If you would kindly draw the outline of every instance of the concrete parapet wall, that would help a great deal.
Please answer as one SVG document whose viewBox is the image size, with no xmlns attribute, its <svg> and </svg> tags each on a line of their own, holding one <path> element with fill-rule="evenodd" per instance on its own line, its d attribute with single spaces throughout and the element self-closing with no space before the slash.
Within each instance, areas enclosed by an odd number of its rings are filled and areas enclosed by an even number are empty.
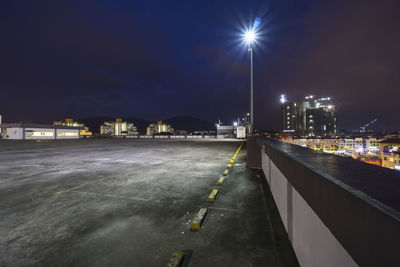
<svg viewBox="0 0 400 267">
<path fill-rule="evenodd" d="M 332 175 L 333 172 L 342 175 L 340 168 L 346 168 L 347 160 L 342 158 L 328 158 L 320 154 L 308 154 L 317 152 L 304 150 L 304 156 L 314 157 L 310 161 L 294 157 L 287 149 L 290 144 L 285 144 L 282 150 L 280 142 L 265 140 L 253 137 L 248 139 L 248 167 L 262 169 L 269 185 L 282 220 L 301 266 L 313 267 L 326 266 L 397 266 L 400 261 L 397 244 L 400 239 L 400 219 L 399 212 L 394 208 L 378 200 L 372 196 L 354 187 L 357 181 L 349 180 L 354 183 L 350 186 Z M 364 166 L 368 170 L 360 172 L 359 178 L 362 183 L 366 172 L 379 176 L 381 168 L 376 166 Z M 396 173 L 389 173 L 382 169 L 382 179 L 388 174 L 396 176 Z M 326 173 L 321 166 L 334 169 Z M 377 184 L 369 186 L 379 187 L 381 181 L 376 180 Z M 318 166 L 309 163 L 318 162 Z M 364 165 L 359 165 L 362 170 Z M 387 192 L 389 197 L 392 192 Z"/>
</svg>

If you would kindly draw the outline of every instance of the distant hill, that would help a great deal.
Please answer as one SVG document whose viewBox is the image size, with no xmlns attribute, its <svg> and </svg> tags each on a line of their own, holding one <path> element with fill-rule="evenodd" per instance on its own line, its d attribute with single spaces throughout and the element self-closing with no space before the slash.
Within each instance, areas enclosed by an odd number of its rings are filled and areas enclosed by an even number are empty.
<svg viewBox="0 0 400 267">
<path fill-rule="evenodd" d="M 196 131 L 194 130 L 206 131 L 215 130 L 215 126 L 213 123 L 196 118 L 192 117 L 183 116 L 181 117 L 173 117 L 161 120 L 164 122 L 172 126 L 175 130 L 179 130 Z M 104 117 L 92 117 L 78 119 L 75 121 L 83 123 L 94 133 L 100 133 L 100 126 L 106 121 L 113 121 L 116 119 L 113 117 Z M 132 122 L 136 126 L 140 134 L 145 134 L 147 126 L 151 123 L 157 121 L 151 121 L 133 117 L 126 117 L 121 119 L 125 120 L 123 121 Z"/>
</svg>

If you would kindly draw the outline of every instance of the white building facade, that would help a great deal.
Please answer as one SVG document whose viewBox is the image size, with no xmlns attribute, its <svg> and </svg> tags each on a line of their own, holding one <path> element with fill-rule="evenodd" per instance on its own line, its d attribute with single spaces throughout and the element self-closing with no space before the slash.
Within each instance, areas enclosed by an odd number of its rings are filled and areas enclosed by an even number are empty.
<svg viewBox="0 0 400 267">
<path fill-rule="evenodd" d="M 80 128 L 76 127 L 67 127 L 51 125 L 35 124 L 13 123 L 0 124 L 1 133 L 2 139 L 22 140 L 28 140 L 33 139 L 37 140 L 46 139 L 80 139 Z"/>
<path fill-rule="evenodd" d="M 123 122 L 122 119 L 118 118 L 113 122 L 114 121 L 108 122 L 104 122 L 100 127 L 100 132 L 102 135 L 115 136 L 137 136 L 138 134 L 137 127 L 132 123 L 127 122 Z"/>
<path fill-rule="evenodd" d="M 153 123 L 148 126 L 146 130 L 146 135 L 150 136 L 160 134 L 173 134 L 175 129 L 170 126 L 172 125 L 168 125 L 162 122 L 163 121 L 158 121 L 157 123 Z"/>
</svg>

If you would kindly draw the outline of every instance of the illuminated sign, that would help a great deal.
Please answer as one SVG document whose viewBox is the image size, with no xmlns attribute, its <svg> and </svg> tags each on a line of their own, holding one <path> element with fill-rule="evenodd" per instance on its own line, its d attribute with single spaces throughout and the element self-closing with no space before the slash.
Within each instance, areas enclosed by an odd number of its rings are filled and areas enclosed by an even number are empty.
<svg viewBox="0 0 400 267">
<path fill-rule="evenodd" d="M 59 131 L 58 136 L 78 136 L 78 133 L 76 132 L 60 132 Z"/>
<path fill-rule="evenodd" d="M 47 136 L 53 136 L 54 133 L 52 132 L 32 132 L 32 136 L 36 136 L 37 137 L 42 136 L 40 137 Z"/>
</svg>

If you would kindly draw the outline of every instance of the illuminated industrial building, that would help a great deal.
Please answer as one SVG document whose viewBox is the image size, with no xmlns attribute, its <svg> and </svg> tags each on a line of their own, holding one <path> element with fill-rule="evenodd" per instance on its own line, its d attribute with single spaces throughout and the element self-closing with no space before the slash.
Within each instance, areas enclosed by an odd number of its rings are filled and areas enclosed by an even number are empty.
<svg viewBox="0 0 400 267">
<path fill-rule="evenodd" d="M 160 134 L 172 134 L 174 133 L 174 129 L 171 126 L 164 123 L 161 120 L 156 123 L 153 123 L 148 126 L 146 130 L 146 135 L 150 136 Z"/>
<path fill-rule="evenodd" d="M 304 101 L 298 102 L 288 102 L 285 95 L 281 95 L 281 105 L 282 131 L 294 135 L 312 137 L 328 137 L 337 135 L 337 121 L 335 107 L 331 102 L 331 97 L 321 98 L 317 99 L 312 95 L 305 97 Z"/>
<path fill-rule="evenodd" d="M 288 138 L 281 141 L 309 148 L 315 150 L 319 150 L 323 151 L 327 153 L 334 153 L 339 151 L 341 143 L 342 143 L 340 139 L 336 138 L 314 139 L 313 137 L 312 139 L 308 138 Z"/>
<path fill-rule="evenodd" d="M 373 153 L 379 153 L 380 149 L 380 138 L 372 137 L 368 137 L 370 138 L 366 139 L 366 152 Z"/>
<path fill-rule="evenodd" d="M 382 167 L 383 167 L 400 170 L 400 138 L 390 138 L 380 142 L 380 152 L 382 163 Z"/>
<path fill-rule="evenodd" d="M 235 129 L 233 125 L 225 125 L 217 124 L 217 138 L 234 138 L 235 133 Z"/>
<path fill-rule="evenodd" d="M 77 122 L 73 122 L 75 121 L 71 118 L 66 118 L 65 121 L 57 121 L 53 122 L 53 125 L 69 127 L 77 127 L 81 128 L 80 132 L 80 136 L 84 137 L 88 136 L 92 136 L 92 132 L 88 130 L 90 129 L 89 128 L 85 126 L 85 124 Z"/>
<path fill-rule="evenodd" d="M 100 133 L 101 135 L 114 136 L 134 136 L 138 135 L 137 127 L 132 123 L 127 122 L 123 122 L 122 118 L 118 118 L 114 121 L 108 122 L 104 122 L 100 127 Z"/>
<path fill-rule="evenodd" d="M 23 140 L 28 139 L 80 139 L 80 132 L 81 128 L 79 127 L 62 126 L 56 125 L 37 124 L 17 123 L 6 123 L 4 124 L 0 124 L 1 136 L 5 139 Z"/>
</svg>

